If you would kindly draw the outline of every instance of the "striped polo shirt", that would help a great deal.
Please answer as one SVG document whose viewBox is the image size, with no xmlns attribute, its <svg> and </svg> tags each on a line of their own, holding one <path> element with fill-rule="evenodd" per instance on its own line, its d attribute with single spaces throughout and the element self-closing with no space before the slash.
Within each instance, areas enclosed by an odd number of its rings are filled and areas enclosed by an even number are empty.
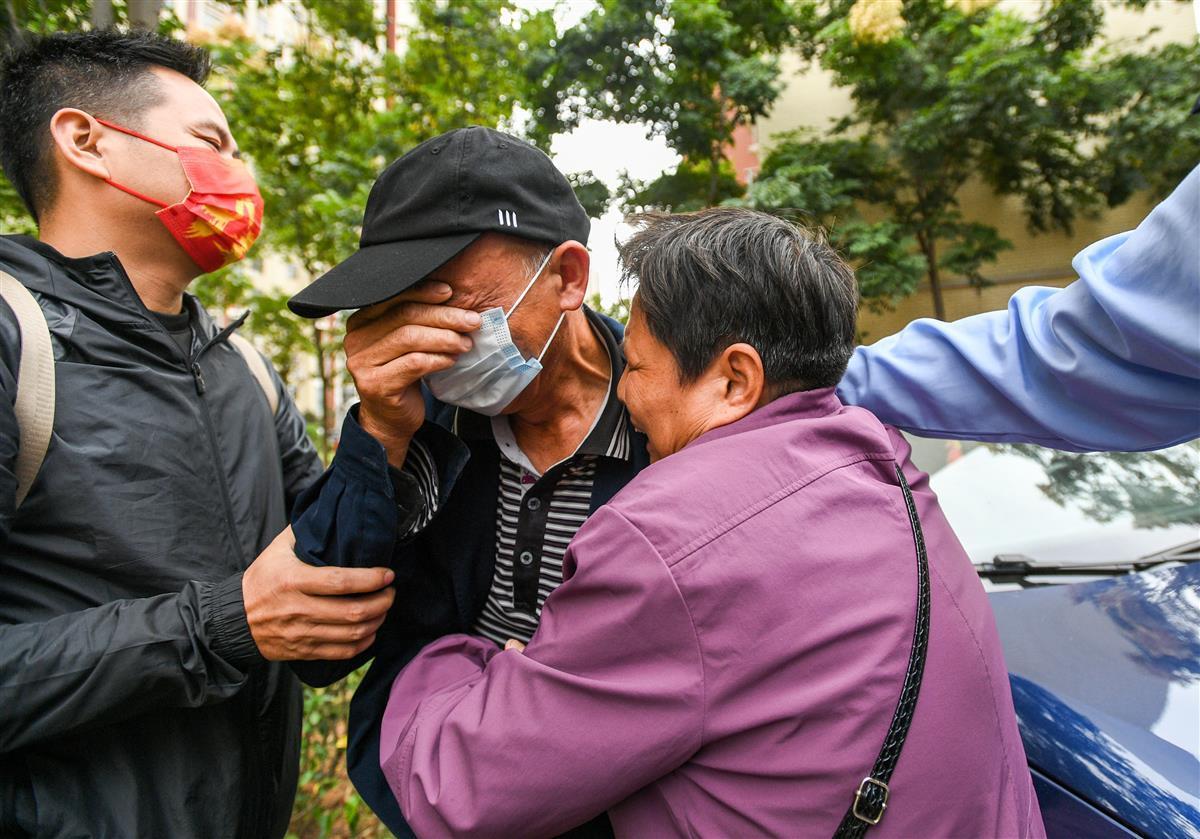
<svg viewBox="0 0 1200 839">
<path fill-rule="evenodd" d="M 510 638 L 527 642 L 535 632 L 546 597 L 563 582 L 562 560 L 568 544 L 589 515 L 596 466 L 601 458 L 629 459 L 631 452 L 631 427 L 627 412 L 615 393 L 625 360 L 613 334 L 599 317 L 585 310 L 592 328 L 605 345 L 610 358 L 610 379 L 607 397 L 582 445 L 570 456 L 539 474 L 516 442 L 506 416 L 492 417 L 489 428 L 501 453 L 496 514 L 496 560 L 493 580 L 485 605 L 471 630 L 501 645 Z M 404 468 L 419 484 L 425 505 L 409 532 L 415 532 L 432 520 L 438 498 L 437 471 L 428 450 L 414 439 Z M 456 422 L 488 423 L 486 418 L 459 410 Z"/>
</svg>

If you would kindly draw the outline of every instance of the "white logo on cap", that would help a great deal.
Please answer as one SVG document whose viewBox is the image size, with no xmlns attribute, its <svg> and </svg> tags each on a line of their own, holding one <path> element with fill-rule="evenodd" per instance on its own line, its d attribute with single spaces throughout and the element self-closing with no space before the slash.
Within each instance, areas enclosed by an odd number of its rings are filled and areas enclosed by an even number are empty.
<svg viewBox="0 0 1200 839">
<path fill-rule="evenodd" d="M 518 227 L 517 218 L 515 212 L 507 210 L 498 209 L 497 211 L 499 224 L 505 226 Z"/>
</svg>

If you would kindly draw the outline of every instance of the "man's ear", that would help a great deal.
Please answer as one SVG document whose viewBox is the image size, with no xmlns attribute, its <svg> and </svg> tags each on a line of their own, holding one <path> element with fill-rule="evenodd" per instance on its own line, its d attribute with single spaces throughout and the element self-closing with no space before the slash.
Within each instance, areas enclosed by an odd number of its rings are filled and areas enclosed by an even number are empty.
<svg viewBox="0 0 1200 839">
<path fill-rule="evenodd" d="M 725 423 L 733 422 L 750 413 L 759 407 L 766 389 L 765 373 L 761 357 L 754 347 L 745 343 L 735 343 L 726 348 L 710 367 L 717 393 L 715 394 L 720 404 Z"/>
<path fill-rule="evenodd" d="M 563 243 L 556 249 L 548 269 L 560 277 L 561 307 L 563 311 L 571 311 L 579 309 L 583 304 L 589 281 L 590 255 L 585 246 L 577 241 L 572 240 Z"/>
<path fill-rule="evenodd" d="M 72 108 L 62 108 L 51 117 L 50 128 L 53 142 L 58 152 L 71 166 L 100 179 L 107 179 L 111 176 L 99 147 L 100 138 L 103 133 L 102 127 L 88 113 Z"/>
</svg>

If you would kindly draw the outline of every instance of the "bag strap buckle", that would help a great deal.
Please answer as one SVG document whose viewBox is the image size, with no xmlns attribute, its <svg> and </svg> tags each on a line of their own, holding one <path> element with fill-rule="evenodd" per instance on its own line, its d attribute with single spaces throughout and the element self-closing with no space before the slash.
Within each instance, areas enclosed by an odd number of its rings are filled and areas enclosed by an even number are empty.
<svg viewBox="0 0 1200 839">
<path fill-rule="evenodd" d="M 887 806 L 887 802 L 890 792 L 887 784 L 873 777 L 865 777 L 856 791 L 852 812 L 854 817 L 868 825 L 875 826 L 881 821 Z"/>
</svg>

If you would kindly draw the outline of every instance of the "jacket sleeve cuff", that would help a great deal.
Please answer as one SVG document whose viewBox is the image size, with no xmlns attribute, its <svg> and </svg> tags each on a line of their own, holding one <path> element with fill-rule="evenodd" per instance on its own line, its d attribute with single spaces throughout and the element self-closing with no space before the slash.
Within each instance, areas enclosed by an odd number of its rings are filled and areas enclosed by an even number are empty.
<svg viewBox="0 0 1200 839">
<path fill-rule="evenodd" d="M 359 406 L 355 404 L 344 419 L 336 453 L 329 471 L 341 472 L 346 480 L 362 484 L 389 497 L 393 496 L 392 476 L 396 471 L 389 465 L 386 450 L 377 440 L 362 428 L 357 419 Z"/>
<path fill-rule="evenodd" d="M 229 663 L 243 670 L 265 661 L 254 640 L 247 621 L 242 590 L 242 574 L 239 573 L 223 581 L 205 586 L 201 589 L 200 606 L 212 650 Z"/>
<path fill-rule="evenodd" d="M 411 440 L 407 457 L 402 469 L 396 469 L 389 464 L 386 450 L 375 438 L 363 430 L 357 419 L 359 405 L 354 405 L 345 416 L 337 453 L 330 468 L 348 482 L 353 482 L 390 498 L 396 505 L 399 520 L 398 536 L 405 539 L 414 536 L 427 526 L 447 500 L 456 480 L 469 456 L 466 446 L 456 435 L 434 422 L 426 420 Z"/>
<path fill-rule="evenodd" d="M 391 566 L 396 547 L 428 523 L 420 521 L 426 512 L 430 521 L 437 512 L 424 502 L 419 482 L 405 470 L 396 470 L 389 465 L 385 448 L 358 424 L 356 405 L 346 416 L 336 457 L 324 475 L 301 495 L 293 510 L 292 520 L 297 556 L 309 564 L 348 567 Z M 412 451 L 429 455 L 430 474 L 437 474 L 431 485 L 437 497 L 437 509 L 442 507 L 469 456 L 468 448 L 448 430 L 427 421 L 414 437 Z"/>
<path fill-rule="evenodd" d="M 434 499 L 433 512 L 445 505 L 457 480 L 470 457 L 469 450 L 465 443 L 450 430 L 431 420 L 426 420 L 414 437 L 410 451 L 416 446 L 418 454 L 410 459 L 414 462 L 405 464 L 405 471 L 410 471 L 418 466 L 418 459 L 423 456 L 430 475 L 426 491 L 431 492 Z"/>
<path fill-rule="evenodd" d="M 401 512 L 397 505 L 397 487 L 393 479 L 399 472 L 389 466 L 385 449 L 357 423 L 355 409 L 345 419 L 337 453 L 330 468 L 299 497 L 293 510 L 292 521 L 296 555 L 308 564 L 347 567 L 387 566 L 391 564 Z"/>
</svg>

